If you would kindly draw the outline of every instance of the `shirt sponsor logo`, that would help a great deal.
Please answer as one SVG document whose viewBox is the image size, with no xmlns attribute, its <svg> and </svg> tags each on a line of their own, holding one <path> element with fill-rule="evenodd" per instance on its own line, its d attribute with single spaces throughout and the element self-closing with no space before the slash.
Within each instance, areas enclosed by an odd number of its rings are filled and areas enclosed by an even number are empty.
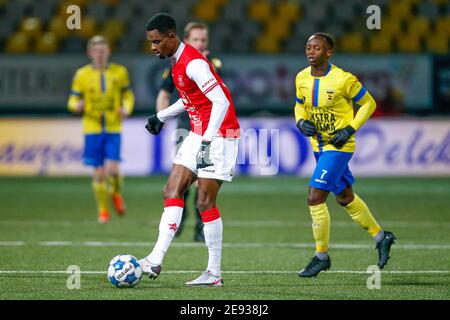
<svg viewBox="0 0 450 320">
<path fill-rule="evenodd" d="M 215 78 L 212 78 L 210 79 L 202 85 L 202 89 L 203 89 L 207 86 L 215 81 Z"/>
</svg>

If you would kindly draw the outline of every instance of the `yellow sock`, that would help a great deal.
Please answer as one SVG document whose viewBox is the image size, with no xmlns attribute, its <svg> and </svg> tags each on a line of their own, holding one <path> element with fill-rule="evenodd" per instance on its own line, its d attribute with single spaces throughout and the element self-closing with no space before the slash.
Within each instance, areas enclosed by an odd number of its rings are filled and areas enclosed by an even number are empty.
<svg viewBox="0 0 450 320">
<path fill-rule="evenodd" d="M 108 179 L 111 194 L 120 194 L 123 184 L 123 178 L 119 175 L 111 175 Z"/>
<path fill-rule="evenodd" d="M 309 206 L 312 219 L 313 223 L 312 226 L 314 238 L 316 242 L 316 252 L 320 253 L 324 253 L 328 251 L 329 240 L 330 228 L 330 217 L 328 209 L 326 203 L 321 204 L 312 206 Z"/>
<path fill-rule="evenodd" d="M 382 229 L 377 222 L 371 213 L 369 209 L 363 200 L 359 196 L 355 194 L 355 198 L 351 203 L 343 207 L 349 214 L 353 220 L 366 230 L 367 230 L 369 234 L 374 238 Z"/>
<path fill-rule="evenodd" d="M 108 210 L 108 196 L 107 183 L 105 182 L 97 183 L 99 182 L 93 182 L 92 185 L 94 193 L 97 202 L 98 212 Z"/>
</svg>

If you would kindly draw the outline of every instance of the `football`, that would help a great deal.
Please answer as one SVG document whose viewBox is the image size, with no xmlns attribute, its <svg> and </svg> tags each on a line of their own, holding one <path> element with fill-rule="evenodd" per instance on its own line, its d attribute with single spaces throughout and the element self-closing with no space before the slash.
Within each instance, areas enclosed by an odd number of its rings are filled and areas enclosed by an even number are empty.
<svg viewBox="0 0 450 320">
<path fill-rule="evenodd" d="M 114 286 L 119 287 L 133 287 L 137 285 L 140 281 L 142 277 L 142 270 L 137 260 L 134 256 L 127 254 L 121 254 L 114 257 L 110 262 L 108 266 L 107 275 L 109 280 Z"/>
</svg>

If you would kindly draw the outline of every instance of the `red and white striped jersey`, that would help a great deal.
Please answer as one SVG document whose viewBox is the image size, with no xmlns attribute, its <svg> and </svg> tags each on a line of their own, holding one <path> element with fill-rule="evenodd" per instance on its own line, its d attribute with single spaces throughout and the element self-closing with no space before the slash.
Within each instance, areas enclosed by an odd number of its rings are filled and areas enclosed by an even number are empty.
<svg viewBox="0 0 450 320">
<path fill-rule="evenodd" d="M 175 55 L 175 60 L 172 66 L 172 74 L 174 83 L 178 91 L 180 97 L 190 117 L 191 127 L 193 132 L 203 136 L 208 126 L 211 116 L 211 112 L 213 104 L 206 95 L 219 85 L 229 102 L 228 108 L 222 123 L 217 133 L 219 136 L 231 138 L 239 138 L 239 124 L 230 92 L 221 79 L 214 70 L 214 68 L 208 59 L 197 50 L 188 44 L 185 45 L 181 44 L 179 50 Z"/>
</svg>

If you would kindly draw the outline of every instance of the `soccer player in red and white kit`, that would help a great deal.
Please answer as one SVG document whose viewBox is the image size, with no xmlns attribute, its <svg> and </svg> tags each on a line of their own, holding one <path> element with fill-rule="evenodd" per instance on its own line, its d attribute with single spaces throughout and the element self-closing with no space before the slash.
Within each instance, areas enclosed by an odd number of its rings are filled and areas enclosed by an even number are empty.
<svg viewBox="0 0 450 320">
<path fill-rule="evenodd" d="M 176 33 L 176 23 L 170 15 L 163 13 L 158 13 L 150 19 L 146 26 L 146 35 L 153 53 L 162 59 L 170 58 L 172 65 L 172 74 L 180 99 L 172 105 L 149 118 L 146 127 L 151 134 L 159 134 L 166 120 L 176 116 L 186 110 L 189 114 L 192 130 L 183 142 L 175 158 L 173 167 L 163 192 L 164 200 L 164 211 L 160 220 L 158 240 L 150 254 L 139 261 L 144 272 L 154 279 L 160 274 L 162 262 L 180 223 L 184 204 L 183 195 L 192 183 L 198 180 L 198 196 L 197 203 L 204 225 L 205 242 L 208 249 L 208 265 L 205 272 L 197 278 L 185 284 L 189 286 L 217 286 L 224 285 L 220 267 L 221 259 L 223 226 L 220 214 L 216 204 L 217 195 L 223 181 L 231 181 L 236 161 L 239 135 L 239 126 L 230 92 L 205 56 L 193 47 L 180 41 Z"/>
</svg>

